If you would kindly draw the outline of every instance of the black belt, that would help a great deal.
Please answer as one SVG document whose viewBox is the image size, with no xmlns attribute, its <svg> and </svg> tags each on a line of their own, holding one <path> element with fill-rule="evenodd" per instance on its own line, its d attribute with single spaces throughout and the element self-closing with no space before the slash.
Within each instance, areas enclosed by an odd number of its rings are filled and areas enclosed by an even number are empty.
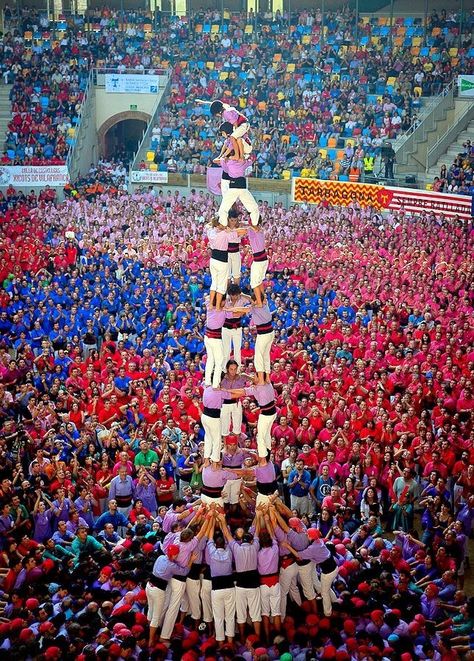
<svg viewBox="0 0 474 661">
<path fill-rule="evenodd" d="M 213 329 L 206 327 L 205 332 L 206 337 L 210 338 L 211 339 L 221 339 L 222 337 L 222 327 Z"/>
<path fill-rule="evenodd" d="M 223 404 L 232 404 L 237 403 L 237 400 L 231 399 L 225 399 L 224 401 L 223 399 Z"/>
<path fill-rule="evenodd" d="M 325 560 L 321 563 L 319 563 L 319 569 L 320 567 L 322 573 L 327 574 L 333 572 L 337 567 L 337 565 L 332 555 Z"/>
<path fill-rule="evenodd" d="M 231 254 L 239 253 L 240 251 L 240 244 L 238 243 L 229 243 L 228 246 L 228 253 L 233 253 Z"/>
<path fill-rule="evenodd" d="M 260 406 L 260 413 L 268 416 L 276 414 L 276 409 L 274 400 L 272 400 L 272 401 L 266 404 Z"/>
<path fill-rule="evenodd" d="M 261 325 L 256 325 L 256 330 L 258 335 L 263 334 L 268 334 L 272 332 L 273 332 L 273 327 L 272 322 L 267 322 L 269 323 L 259 324 Z"/>
<path fill-rule="evenodd" d="M 187 577 L 188 578 L 194 580 L 199 580 L 201 572 L 202 566 L 200 563 L 193 563 L 191 566 L 189 573 Z"/>
<path fill-rule="evenodd" d="M 222 180 L 230 181 L 231 179 L 230 175 L 227 172 L 223 171 L 222 174 Z"/>
<path fill-rule="evenodd" d="M 250 589 L 253 588 L 258 588 L 260 585 L 260 578 L 259 574 L 257 570 L 251 570 L 244 572 L 238 572 L 236 575 L 236 583 L 237 587 L 246 588 Z"/>
<path fill-rule="evenodd" d="M 212 586 L 212 590 L 219 590 L 231 588 L 234 588 L 234 578 L 233 573 L 229 575 L 211 577 Z"/>
<path fill-rule="evenodd" d="M 256 481 L 257 492 L 263 495 L 270 495 L 274 493 L 278 488 L 276 480 L 273 481 L 269 483 L 258 482 L 260 481 Z"/>
<path fill-rule="evenodd" d="M 267 254 L 265 250 L 263 250 L 253 254 L 253 260 L 257 262 L 262 262 L 268 260 L 268 258 Z"/>
<path fill-rule="evenodd" d="M 168 581 L 154 575 L 152 575 L 148 580 L 151 585 L 155 587 L 164 591 L 166 590 L 168 583 Z"/>
<path fill-rule="evenodd" d="M 224 250 L 212 249 L 211 252 L 211 258 L 221 262 L 227 263 L 228 261 L 228 252 Z"/>
<path fill-rule="evenodd" d="M 224 328 L 231 329 L 237 329 L 241 328 L 241 319 L 239 318 L 229 318 L 231 319 L 226 319 L 224 323 Z"/>
<path fill-rule="evenodd" d="M 222 491 L 223 487 L 209 487 L 205 485 L 204 484 L 201 488 L 201 494 L 211 498 L 220 498 L 222 495 Z"/>
<path fill-rule="evenodd" d="M 204 406 L 203 413 L 205 415 L 209 417 L 217 419 L 220 418 L 221 413 L 220 409 L 211 408 Z"/>
</svg>

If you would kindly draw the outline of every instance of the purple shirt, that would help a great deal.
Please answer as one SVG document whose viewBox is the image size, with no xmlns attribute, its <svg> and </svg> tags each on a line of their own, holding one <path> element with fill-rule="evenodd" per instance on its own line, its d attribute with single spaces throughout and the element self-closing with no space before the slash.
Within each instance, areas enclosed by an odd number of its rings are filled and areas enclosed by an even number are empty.
<svg viewBox="0 0 474 661">
<path fill-rule="evenodd" d="M 227 311 L 224 309 L 220 310 L 212 309 L 208 307 L 206 313 L 206 326 L 211 329 L 221 329 L 227 317 L 232 317 L 232 312 Z"/>
<path fill-rule="evenodd" d="M 233 558 L 231 549 L 227 545 L 224 549 L 217 548 L 212 540 L 207 542 L 206 555 L 208 558 L 208 563 L 210 567 L 210 572 L 212 577 L 225 576 L 230 576 L 232 573 L 232 558 Z"/>
<path fill-rule="evenodd" d="M 235 563 L 236 573 L 252 571 L 257 569 L 258 553 L 260 546 L 258 540 L 254 538 L 253 543 L 243 543 L 241 544 L 234 540 L 230 541 L 229 545 L 232 551 Z"/>
<path fill-rule="evenodd" d="M 272 384 L 262 384 L 264 385 L 252 386 L 248 387 L 244 389 L 246 396 L 253 396 L 256 400 L 259 406 L 264 406 L 275 400 L 275 392 Z"/>
<path fill-rule="evenodd" d="M 228 390 L 235 389 L 241 389 L 245 388 L 247 381 L 244 377 L 238 376 L 234 379 L 229 378 L 228 376 L 224 376 L 224 377 L 221 381 L 221 388 L 228 389 Z M 237 400 L 234 402 L 237 403 Z"/>
<path fill-rule="evenodd" d="M 224 390 L 216 390 L 211 386 L 207 386 L 203 392 L 202 402 L 204 407 L 212 409 L 221 409 L 224 399 L 231 399 L 231 395 L 228 391 Z"/>
<path fill-rule="evenodd" d="M 288 541 L 291 546 L 299 553 L 305 549 L 309 546 L 309 541 L 306 532 L 306 528 L 303 532 L 299 533 L 291 529 L 290 529 L 287 534 Z"/>
<path fill-rule="evenodd" d="M 266 465 L 262 466 L 258 466 L 254 469 L 257 482 L 266 483 L 271 483 L 276 480 L 276 476 L 274 464 L 269 460 Z"/>
<path fill-rule="evenodd" d="M 278 542 L 274 539 L 270 548 L 262 548 L 258 551 L 257 566 L 260 575 L 266 575 L 278 573 L 279 569 L 279 549 Z"/>
<path fill-rule="evenodd" d="M 222 461 L 223 467 L 228 468 L 241 468 L 245 459 L 247 455 L 244 451 L 239 448 L 236 452 L 232 454 L 227 452 L 222 452 Z"/>
<path fill-rule="evenodd" d="M 189 569 L 187 567 L 183 567 L 176 563 L 168 559 L 169 558 L 165 555 L 158 557 L 155 563 L 152 571 L 153 575 L 166 581 L 169 581 L 175 574 L 185 576 L 189 573 Z"/>
<path fill-rule="evenodd" d="M 234 126 L 238 121 L 241 116 L 245 118 L 236 108 L 227 104 L 222 104 L 224 105 L 224 109 L 222 113 L 222 118 L 224 122 L 229 122 Z"/>
<path fill-rule="evenodd" d="M 261 308 L 257 307 L 252 307 L 251 316 L 253 323 L 257 325 L 267 324 L 272 322 L 272 314 L 270 311 L 268 304 L 264 304 Z"/>
<path fill-rule="evenodd" d="M 215 469 L 211 466 L 203 467 L 202 474 L 202 479 L 204 485 L 211 488 L 224 487 L 227 481 L 230 480 L 237 479 L 238 475 L 232 471 L 223 469 Z"/>
<path fill-rule="evenodd" d="M 248 227 L 247 234 L 249 241 L 253 254 L 261 252 L 265 250 L 265 236 L 263 231 L 256 231 L 252 227 Z"/>
<path fill-rule="evenodd" d="M 228 251 L 228 246 L 229 242 L 238 242 L 238 236 L 236 232 L 221 230 L 215 227 L 207 228 L 207 234 L 210 248 L 223 251 Z"/>
<path fill-rule="evenodd" d="M 303 560 L 311 560 L 317 564 L 321 563 L 328 559 L 331 555 L 325 544 L 317 541 L 312 543 L 305 549 L 298 551 L 299 556 Z"/>
<path fill-rule="evenodd" d="M 233 179 L 238 178 L 245 177 L 245 172 L 249 166 L 249 162 L 244 160 L 233 160 L 221 159 L 220 163 L 223 170 L 225 172 Z"/>
</svg>

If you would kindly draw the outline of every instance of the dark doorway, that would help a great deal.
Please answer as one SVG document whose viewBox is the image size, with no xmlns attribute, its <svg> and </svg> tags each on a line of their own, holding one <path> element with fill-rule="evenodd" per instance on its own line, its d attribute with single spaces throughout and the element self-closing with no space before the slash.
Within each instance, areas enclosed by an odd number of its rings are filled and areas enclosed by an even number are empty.
<svg viewBox="0 0 474 661">
<path fill-rule="evenodd" d="M 110 128 L 105 135 L 104 142 L 104 152 L 103 156 L 107 159 L 112 159 L 120 158 L 120 160 L 125 160 L 128 164 L 137 150 L 139 144 L 146 129 L 146 122 L 138 119 L 126 119 L 119 122 Z"/>
</svg>

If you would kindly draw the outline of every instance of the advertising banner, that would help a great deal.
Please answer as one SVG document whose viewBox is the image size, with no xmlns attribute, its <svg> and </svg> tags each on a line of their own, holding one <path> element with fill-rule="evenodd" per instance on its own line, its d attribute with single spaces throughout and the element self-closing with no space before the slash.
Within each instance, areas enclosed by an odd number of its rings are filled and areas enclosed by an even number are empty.
<svg viewBox="0 0 474 661">
<path fill-rule="evenodd" d="M 474 75 L 458 75 L 458 93 L 460 97 L 474 98 Z"/>
<path fill-rule="evenodd" d="M 473 207 L 473 197 L 469 196 L 439 193 L 432 191 L 392 187 L 354 182 L 327 181 L 301 178 L 293 178 L 292 183 L 292 198 L 294 202 L 305 202 L 311 204 L 327 204 L 333 206 L 348 206 L 355 202 L 364 207 L 372 207 L 379 211 L 403 211 L 413 213 L 422 211 L 433 212 L 437 215 L 443 214 L 447 217 L 458 216 L 466 221 L 472 217 Z"/>
<path fill-rule="evenodd" d="M 107 93 L 147 94 L 157 94 L 159 89 L 160 76 L 151 74 L 105 74 L 105 89 Z"/>
<path fill-rule="evenodd" d="M 136 170 L 131 172 L 131 183 L 137 183 L 164 184 L 168 183 L 168 172 L 153 171 L 147 170 Z"/>
<path fill-rule="evenodd" d="M 35 186 L 39 187 L 48 185 L 54 187 L 60 187 L 65 185 L 69 180 L 68 170 L 66 165 L 54 165 L 50 166 L 4 166 L 0 167 L 0 186 L 6 186 L 10 185 L 15 186 Z"/>
</svg>

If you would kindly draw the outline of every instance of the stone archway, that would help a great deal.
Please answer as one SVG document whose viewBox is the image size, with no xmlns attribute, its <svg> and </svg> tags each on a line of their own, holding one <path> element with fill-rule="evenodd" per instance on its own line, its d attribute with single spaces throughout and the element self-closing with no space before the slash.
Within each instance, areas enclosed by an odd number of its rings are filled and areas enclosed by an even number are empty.
<svg viewBox="0 0 474 661">
<path fill-rule="evenodd" d="M 117 124 L 125 120 L 140 120 L 148 124 L 151 118 L 150 114 L 144 112 L 132 110 L 122 112 L 118 113 L 108 118 L 98 130 L 97 135 L 98 135 L 99 153 L 101 157 L 105 152 L 105 137 L 108 131 Z"/>
</svg>

